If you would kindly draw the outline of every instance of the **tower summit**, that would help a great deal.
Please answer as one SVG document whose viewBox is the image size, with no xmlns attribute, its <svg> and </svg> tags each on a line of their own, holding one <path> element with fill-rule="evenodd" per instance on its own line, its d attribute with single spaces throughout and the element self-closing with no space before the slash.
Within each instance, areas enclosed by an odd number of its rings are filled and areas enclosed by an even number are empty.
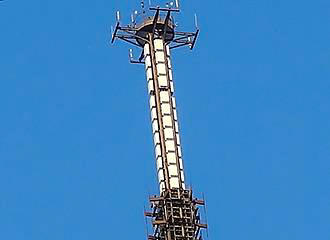
<svg viewBox="0 0 330 240">
<path fill-rule="evenodd" d="M 193 197 L 192 189 L 187 188 L 185 181 L 184 170 L 182 155 L 176 103 L 174 91 L 173 76 L 170 54 L 171 49 L 186 46 L 193 50 L 199 31 L 197 24 L 197 20 L 195 17 L 196 27 L 196 32 L 181 32 L 176 30 L 177 26 L 172 15 L 179 12 L 179 2 L 177 1 L 167 3 L 164 7 L 159 6 L 146 8 L 144 1 L 140 1 L 142 10 L 139 12 L 135 11 L 131 17 L 131 23 L 125 26 L 121 26 L 120 21 L 120 13 L 117 12 L 116 17 L 117 21 L 114 29 L 112 29 L 112 43 L 117 39 L 121 39 L 142 49 L 139 59 L 134 60 L 132 50 L 130 50 L 130 59 L 131 63 L 140 63 L 145 65 L 147 80 L 151 117 L 154 146 L 160 195 L 149 198 L 152 208 L 150 212 L 145 212 L 145 215 L 150 218 L 153 229 L 153 234 L 148 236 L 148 240 L 202 240 L 201 230 L 207 228 L 207 224 L 202 224 L 198 205 L 205 205 L 204 200 L 199 200 Z"/>
</svg>

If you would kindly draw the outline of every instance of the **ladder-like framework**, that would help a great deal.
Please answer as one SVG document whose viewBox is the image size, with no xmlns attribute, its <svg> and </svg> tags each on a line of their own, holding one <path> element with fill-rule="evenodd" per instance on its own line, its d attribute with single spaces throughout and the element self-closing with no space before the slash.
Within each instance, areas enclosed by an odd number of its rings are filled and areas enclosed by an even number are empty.
<svg viewBox="0 0 330 240">
<path fill-rule="evenodd" d="M 163 192 L 160 197 L 151 197 L 150 200 L 153 211 L 151 212 L 145 212 L 145 215 L 152 218 L 152 224 L 154 228 L 154 234 L 148 236 L 148 240 L 201 240 L 200 230 L 208 227 L 200 222 L 200 216 L 198 210 L 198 205 L 203 205 L 206 203 L 202 200 L 194 199 L 191 190 L 177 189 L 171 189 Z"/>
<path fill-rule="evenodd" d="M 112 36 L 112 42 L 118 38 L 142 48 L 142 53 L 139 60 L 133 60 L 132 53 L 130 50 L 130 58 L 132 63 L 141 63 L 145 64 L 149 97 L 150 97 L 150 108 L 158 179 L 160 192 L 160 196 L 154 196 L 149 199 L 151 204 L 152 211 L 144 213 L 146 216 L 151 218 L 152 225 L 154 230 L 153 235 L 148 236 L 148 240 L 202 240 L 201 229 L 207 228 L 207 224 L 202 224 L 200 215 L 198 205 L 205 205 L 204 200 L 199 200 L 193 197 L 192 190 L 186 188 L 185 181 L 180 138 L 179 133 L 178 121 L 174 89 L 172 67 L 170 56 L 170 49 L 188 45 L 192 49 L 195 44 L 199 31 L 196 24 L 196 32 L 191 33 L 187 32 L 179 32 L 175 31 L 175 25 L 171 13 L 180 11 L 178 8 L 149 8 L 149 10 L 155 12 L 154 16 L 146 16 L 143 4 L 142 20 L 139 24 L 133 17 L 132 24 L 124 27 L 120 26 L 119 17 L 119 13 L 117 13 L 117 23 Z"/>
</svg>

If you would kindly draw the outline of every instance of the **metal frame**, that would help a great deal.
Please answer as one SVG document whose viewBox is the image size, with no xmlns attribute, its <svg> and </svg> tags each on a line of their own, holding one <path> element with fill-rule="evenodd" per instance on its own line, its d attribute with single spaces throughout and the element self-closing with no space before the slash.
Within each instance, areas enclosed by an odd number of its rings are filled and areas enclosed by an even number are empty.
<svg viewBox="0 0 330 240">
<path fill-rule="evenodd" d="M 154 31 L 153 29 L 153 33 L 149 33 L 149 42 L 152 44 L 149 44 L 150 46 L 152 69 L 153 77 L 154 91 L 155 99 L 157 107 L 157 113 L 158 125 L 160 130 L 159 131 L 161 141 L 161 153 L 163 161 L 164 166 L 168 165 L 166 154 L 165 139 L 164 132 L 162 131 L 163 127 L 162 117 L 161 106 L 160 94 L 160 90 L 157 77 L 158 75 L 157 71 L 157 67 L 155 59 L 156 59 L 155 55 L 154 44 L 153 45 L 154 39 Z M 165 166 L 164 170 L 165 182 L 165 187 L 166 189 L 170 189 L 170 181 L 168 169 Z"/>
<path fill-rule="evenodd" d="M 150 38 L 144 38 L 138 35 L 139 29 L 136 23 L 133 23 L 124 27 L 120 25 L 120 20 L 118 16 L 116 24 L 114 31 L 112 29 L 111 43 L 113 43 L 117 38 L 124 41 L 129 43 L 135 46 L 144 49 L 143 46 L 139 44 L 136 40 L 137 39 L 150 43 Z M 197 39 L 200 31 L 198 27 L 196 22 L 196 32 L 179 32 L 174 30 L 174 39 L 166 44 L 170 44 L 170 49 L 173 49 L 185 46 L 189 46 L 191 50 L 194 48 Z M 154 38 L 156 28 L 159 20 L 160 12 L 164 12 L 167 13 L 165 20 L 163 31 L 164 36 L 166 35 L 169 21 L 171 18 L 171 12 L 180 12 L 180 10 L 176 8 L 167 8 L 155 7 L 151 7 L 148 9 L 155 12 L 153 19 L 153 29 L 152 33 Z M 141 58 L 137 60 L 130 58 L 130 63 L 140 63 L 138 64 L 144 63 Z M 141 56 L 143 56 L 143 50 L 142 51 Z"/>
<path fill-rule="evenodd" d="M 203 206 L 205 205 L 205 201 L 194 198 L 191 190 L 185 190 L 173 189 L 165 192 L 159 197 L 155 196 L 149 198 L 152 209 L 151 213 L 145 211 L 145 216 L 150 219 L 151 222 L 154 229 L 153 235 L 148 235 L 148 240 L 202 240 L 201 229 L 207 229 L 207 224 L 203 224 L 200 222 L 201 218 L 199 211 L 198 205 Z"/>
<path fill-rule="evenodd" d="M 141 43 L 148 43 L 149 47 L 154 91 L 150 94 L 154 95 L 156 104 L 158 124 L 159 129 L 163 128 L 160 93 L 162 91 L 168 91 L 170 98 L 170 106 L 173 106 L 170 86 L 169 67 L 167 51 L 167 44 L 171 50 L 184 46 L 188 46 L 193 49 L 200 31 L 197 25 L 197 20 L 195 16 L 196 28 L 196 32 L 180 32 L 175 30 L 175 26 L 172 22 L 171 13 L 181 11 L 177 8 L 169 8 L 151 7 L 148 9 L 155 12 L 153 18 L 149 18 L 140 25 L 138 25 L 134 22 L 130 25 L 123 27 L 120 24 L 119 14 L 117 12 L 117 19 L 116 26 L 112 33 L 111 44 L 118 38 L 142 49 L 139 59 L 134 59 L 133 54 L 133 50 L 129 50 L 129 58 L 131 63 L 144 64 L 144 47 Z M 201 229 L 207 229 L 207 224 L 202 224 L 198 206 L 205 206 L 205 201 L 194 198 L 191 190 L 186 190 L 181 181 L 181 173 L 178 172 L 179 180 L 179 188 L 171 188 L 169 173 L 167 167 L 164 167 L 165 190 L 162 190 L 160 196 L 150 197 L 151 212 L 145 212 L 145 216 L 149 218 L 153 228 L 153 234 L 146 236 L 148 240 L 203 240 Z M 163 43 L 165 59 L 165 63 L 167 71 L 168 87 L 160 89 L 158 82 L 157 66 L 154 41 L 156 39 L 162 39 Z M 161 151 L 164 166 L 168 166 L 167 162 L 164 132 L 159 130 Z M 178 157 L 178 150 L 176 147 L 176 165 L 180 165 Z M 174 116 L 173 109 L 171 109 L 172 124 L 174 127 Z M 161 11 L 165 13 L 166 17 L 162 19 L 160 16 Z M 149 28 L 147 32 L 140 32 L 143 27 Z M 176 133 L 174 130 L 175 147 L 177 146 Z M 173 33 L 171 40 L 168 40 L 167 35 Z M 142 33 L 146 37 L 142 37 L 138 33 Z"/>
</svg>

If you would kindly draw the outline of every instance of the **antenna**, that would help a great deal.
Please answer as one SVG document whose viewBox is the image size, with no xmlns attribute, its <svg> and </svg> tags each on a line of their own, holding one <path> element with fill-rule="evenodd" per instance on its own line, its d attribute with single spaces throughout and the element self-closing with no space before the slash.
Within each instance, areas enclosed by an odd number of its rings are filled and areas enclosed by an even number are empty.
<svg viewBox="0 0 330 240">
<path fill-rule="evenodd" d="M 196 29 L 200 29 L 198 27 L 198 21 L 197 14 L 194 15 L 195 19 L 195 25 Z"/>
<path fill-rule="evenodd" d="M 111 27 L 111 38 L 113 38 L 114 34 L 114 29 L 112 25 Z"/>
<path fill-rule="evenodd" d="M 131 62 L 133 59 L 133 50 L 131 49 L 129 49 L 129 58 Z"/>
<path fill-rule="evenodd" d="M 117 11 L 116 14 L 116 18 L 117 22 L 120 22 L 120 11 Z"/>
<path fill-rule="evenodd" d="M 188 42 L 190 42 L 190 48 L 192 45 L 192 39 L 190 36 L 188 38 L 187 36 Z"/>
<path fill-rule="evenodd" d="M 177 9 L 179 9 L 180 5 L 179 7 L 179 0 L 175 0 L 175 4 Z"/>
<path fill-rule="evenodd" d="M 146 63 L 142 60 L 144 60 L 144 55 L 142 50 L 141 55 L 139 59 L 137 60 L 135 60 L 133 54 L 133 50 L 131 49 L 129 49 L 129 59 L 130 63 L 142 64 Z"/>
</svg>

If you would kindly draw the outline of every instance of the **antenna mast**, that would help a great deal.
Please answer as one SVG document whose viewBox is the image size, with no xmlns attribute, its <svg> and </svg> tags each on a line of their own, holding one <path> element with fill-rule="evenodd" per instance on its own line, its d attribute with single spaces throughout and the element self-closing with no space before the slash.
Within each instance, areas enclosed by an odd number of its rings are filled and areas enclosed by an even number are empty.
<svg viewBox="0 0 330 240">
<path fill-rule="evenodd" d="M 175 2 L 170 2 L 164 7 L 153 7 L 149 6 L 149 11 L 154 13 L 153 15 L 144 17 L 140 22 L 132 14 L 132 24 L 125 26 L 120 26 L 120 15 L 117 11 L 116 25 L 112 35 L 112 43 L 117 39 L 119 39 L 141 48 L 141 54 L 139 60 L 134 60 L 132 49 L 129 53 L 130 63 L 144 63 L 147 77 L 148 92 L 150 99 L 150 107 L 155 154 L 160 195 L 156 196 L 150 197 L 151 208 L 151 212 L 145 212 L 145 216 L 150 218 L 153 228 L 153 234 L 148 236 L 148 240 L 202 240 L 201 231 L 207 228 L 207 224 L 202 224 L 199 209 L 199 205 L 205 205 L 204 200 L 199 200 L 193 197 L 192 189 L 187 188 L 185 180 L 180 137 L 174 88 L 172 66 L 170 54 L 171 49 L 187 46 L 191 49 L 194 48 L 199 32 L 197 24 L 197 17 L 195 17 L 196 32 L 186 32 L 176 31 L 176 26 L 171 15 L 179 12 L 179 1 L 175 0 Z M 143 16 L 145 13 L 145 8 L 144 1 L 141 1 Z"/>
</svg>

